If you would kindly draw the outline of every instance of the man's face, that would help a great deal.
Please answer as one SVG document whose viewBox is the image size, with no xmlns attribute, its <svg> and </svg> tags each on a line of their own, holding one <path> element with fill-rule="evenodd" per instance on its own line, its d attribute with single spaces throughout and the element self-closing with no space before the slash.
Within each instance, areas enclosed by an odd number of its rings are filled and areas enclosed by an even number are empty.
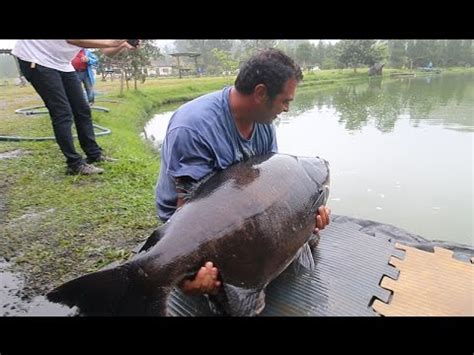
<svg viewBox="0 0 474 355">
<path fill-rule="evenodd" d="M 296 89 L 298 83 L 295 79 L 291 78 L 284 84 L 281 92 L 272 100 L 267 96 L 264 98 L 263 102 L 262 109 L 258 118 L 257 117 L 257 122 L 262 123 L 270 123 L 274 121 L 281 112 L 288 112 L 289 108 L 290 102 L 294 100 Z"/>
</svg>

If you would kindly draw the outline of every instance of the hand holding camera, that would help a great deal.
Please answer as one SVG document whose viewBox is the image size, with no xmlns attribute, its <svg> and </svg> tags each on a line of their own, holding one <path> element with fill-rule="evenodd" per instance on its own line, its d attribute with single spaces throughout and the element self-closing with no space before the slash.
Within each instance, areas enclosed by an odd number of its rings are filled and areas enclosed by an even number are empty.
<svg viewBox="0 0 474 355">
<path fill-rule="evenodd" d="M 127 40 L 127 43 L 136 48 L 137 48 L 140 43 L 140 40 L 136 39 L 131 39 Z"/>
</svg>

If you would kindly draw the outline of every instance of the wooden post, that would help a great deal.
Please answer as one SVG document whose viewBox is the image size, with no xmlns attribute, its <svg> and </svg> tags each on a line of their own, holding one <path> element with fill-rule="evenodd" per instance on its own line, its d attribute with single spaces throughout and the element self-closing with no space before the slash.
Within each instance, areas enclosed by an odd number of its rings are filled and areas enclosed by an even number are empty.
<svg viewBox="0 0 474 355">
<path fill-rule="evenodd" d="M 182 78 L 181 71 L 180 62 L 179 55 L 177 55 L 177 59 L 178 67 L 179 76 L 180 80 Z"/>
</svg>

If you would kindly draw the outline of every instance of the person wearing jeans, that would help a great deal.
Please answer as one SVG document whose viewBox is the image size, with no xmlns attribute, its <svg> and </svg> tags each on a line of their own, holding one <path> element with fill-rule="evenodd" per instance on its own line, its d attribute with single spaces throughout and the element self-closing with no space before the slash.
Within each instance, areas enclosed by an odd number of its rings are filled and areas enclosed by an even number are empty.
<svg viewBox="0 0 474 355">
<path fill-rule="evenodd" d="M 50 115 L 56 141 L 65 157 L 67 165 L 67 174 L 80 174 L 84 175 L 99 174 L 103 172 L 102 168 L 96 167 L 91 163 L 117 160 L 102 154 L 102 150 L 96 141 L 93 127 L 90 107 L 83 93 L 80 81 L 71 63 L 72 60 L 82 48 L 100 48 L 107 55 L 113 55 L 125 49 L 135 49 L 125 40 L 18 40 L 11 53 L 17 57 L 22 74 L 29 81 L 45 103 Z M 87 156 L 86 161 L 75 149 L 71 127 L 74 120 L 80 145 Z"/>
</svg>

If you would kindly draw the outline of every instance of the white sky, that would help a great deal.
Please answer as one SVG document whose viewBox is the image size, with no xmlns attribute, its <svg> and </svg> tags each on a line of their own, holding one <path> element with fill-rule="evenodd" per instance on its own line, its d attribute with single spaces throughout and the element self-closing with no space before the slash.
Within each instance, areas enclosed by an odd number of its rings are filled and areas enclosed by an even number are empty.
<svg viewBox="0 0 474 355">
<path fill-rule="evenodd" d="M 12 49 L 16 40 L 0 40 L 0 49 Z"/>
<path fill-rule="evenodd" d="M 16 41 L 17 40 L 0 40 L 0 49 L 12 49 Z M 174 41 L 175 40 L 157 40 L 157 42 L 158 46 L 162 47 L 167 44 L 171 45 Z M 332 42 L 333 44 L 339 40 L 322 40 L 325 42 Z M 309 40 L 315 44 L 317 44 L 319 40 Z"/>
</svg>

